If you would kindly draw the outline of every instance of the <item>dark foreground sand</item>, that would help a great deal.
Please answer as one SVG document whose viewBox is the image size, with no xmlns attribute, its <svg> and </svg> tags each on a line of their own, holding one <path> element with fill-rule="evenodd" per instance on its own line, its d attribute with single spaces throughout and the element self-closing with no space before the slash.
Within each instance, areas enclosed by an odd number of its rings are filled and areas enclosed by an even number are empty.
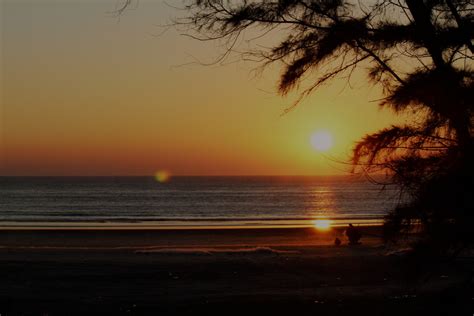
<svg viewBox="0 0 474 316">
<path fill-rule="evenodd" d="M 0 315 L 175 315 L 179 314 L 196 315 L 243 315 L 247 314 L 280 315 L 473 315 L 474 295 L 472 280 L 473 260 L 466 257 L 455 260 L 441 259 L 415 262 L 409 256 L 389 255 L 394 249 L 383 245 L 378 237 L 380 229 L 372 227 L 364 230 L 363 244 L 355 247 L 331 245 L 336 232 L 318 233 L 312 229 L 255 229 L 162 231 L 158 230 L 61 231 L 7 230 L 0 231 Z"/>
</svg>

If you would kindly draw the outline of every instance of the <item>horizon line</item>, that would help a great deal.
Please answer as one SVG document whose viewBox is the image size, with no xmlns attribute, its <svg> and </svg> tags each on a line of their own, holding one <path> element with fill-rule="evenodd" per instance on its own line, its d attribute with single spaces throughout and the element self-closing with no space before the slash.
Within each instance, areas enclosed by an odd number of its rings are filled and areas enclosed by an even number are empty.
<svg viewBox="0 0 474 316">
<path fill-rule="evenodd" d="M 308 175 L 296 174 L 290 175 L 292 174 L 256 175 L 225 175 L 227 174 L 219 175 L 208 175 L 204 174 L 196 175 L 170 175 L 171 178 L 176 177 L 322 177 L 345 176 L 355 176 L 361 174 L 353 173 L 348 173 L 346 174 L 314 174 Z M 147 174 L 149 175 L 0 175 L 0 177 L 156 177 L 153 175 Z"/>
</svg>

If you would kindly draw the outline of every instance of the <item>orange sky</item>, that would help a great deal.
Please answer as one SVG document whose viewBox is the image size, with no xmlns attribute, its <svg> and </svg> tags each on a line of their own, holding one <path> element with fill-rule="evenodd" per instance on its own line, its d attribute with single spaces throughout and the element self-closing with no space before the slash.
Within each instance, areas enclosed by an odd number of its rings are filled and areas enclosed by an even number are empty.
<svg viewBox="0 0 474 316">
<path fill-rule="evenodd" d="M 360 89 L 343 89 L 345 81 L 336 81 L 302 102 L 297 109 L 284 116 L 279 114 L 295 100 L 296 94 L 283 98 L 277 95 L 275 88 L 279 73 L 278 67 L 270 68 L 258 77 L 252 70 L 256 64 L 239 62 L 218 66 L 187 65 L 194 60 L 211 61 L 220 51 L 216 44 L 198 42 L 179 35 L 174 28 L 156 37 L 162 30 L 155 25 L 168 23 L 178 13 L 160 1 L 142 1 L 119 19 L 109 14 L 115 7 L 117 0 L 85 1 L 6 0 L 1 3 L 2 36 L 1 75 L 1 130 L 0 175 L 150 175 L 159 170 L 167 170 L 174 175 L 296 175 L 337 174 L 349 168 L 333 161 L 346 159 L 354 142 L 363 135 L 388 125 L 396 119 L 390 112 L 379 110 L 376 102 L 368 102 L 380 97 L 377 88 L 367 88 L 363 74 L 357 75 L 352 84 Z M 319 130 L 326 130 L 333 134 L 335 146 L 325 154 L 315 151 L 310 144 L 310 135 Z"/>
</svg>

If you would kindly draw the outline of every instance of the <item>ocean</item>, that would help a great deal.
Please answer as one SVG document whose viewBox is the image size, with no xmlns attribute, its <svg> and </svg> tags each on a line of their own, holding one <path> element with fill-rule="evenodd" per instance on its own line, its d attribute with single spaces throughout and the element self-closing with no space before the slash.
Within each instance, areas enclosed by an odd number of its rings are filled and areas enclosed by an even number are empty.
<svg viewBox="0 0 474 316">
<path fill-rule="evenodd" d="M 387 212 L 398 204 L 398 191 L 393 187 L 384 188 L 370 182 L 346 176 L 317 177 L 309 176 L 281 177 L 173 177 L 165 182 L 158 181 L 153 177 L 0 177 L 0 226 L 38 226 L 137 227 L 160 227 L 247 226 L 251 227 L 274 226 L 308 226 L 316 219 L 331 219 L 335 224 L 360 223 L 379 223 Z"/>
</svg>

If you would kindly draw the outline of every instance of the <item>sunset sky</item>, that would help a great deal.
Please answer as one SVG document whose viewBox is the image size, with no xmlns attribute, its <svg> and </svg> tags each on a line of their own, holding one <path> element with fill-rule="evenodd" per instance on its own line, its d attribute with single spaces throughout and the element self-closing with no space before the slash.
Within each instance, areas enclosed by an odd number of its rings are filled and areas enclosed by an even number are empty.
<svg viewBox="0 0 474 316">
<path fill-rule="evenodd" d="M 282 116 L 282 111 L 296 99 L 297 92 L 283 98 L 277 94 L 276 85 L 280 71 L 277 64 L 258 75 L 254 70 L 259 64 L 242 62 L 234 55 L 223 65 L 204 66 L 192 62 L 212 62 L 223 50 L 217 43 L 204 43 L 183 36 L 173 27 L 164 32 L 159 26 L 182 14 L 161 1 L 140 1 L 119 18 L 112 14 L 120 0 L 75 1 L 71 0 L 1 0 L 1 104 L 0 175 L 150 175 L 163 169 L 174 175 L 303 175 L 340 174 L 350 168 L 335 161 L 348 159 L 352 144 L 362 136 L 395 122 L 395 117 L 387 110 L 381 111 L 373 100 L 380 98 L 379 88 L 368 88 L 364 74 L 355 74 L 352 84 L 356 89 L 345 88 L 346 80 L 335 81 L 304 100 L 294 111 Z M 311 136 L 320 130 L 332 134 L 334 146 L 324 153 L 318 152 L 311 143 Z"/>
</svg>

